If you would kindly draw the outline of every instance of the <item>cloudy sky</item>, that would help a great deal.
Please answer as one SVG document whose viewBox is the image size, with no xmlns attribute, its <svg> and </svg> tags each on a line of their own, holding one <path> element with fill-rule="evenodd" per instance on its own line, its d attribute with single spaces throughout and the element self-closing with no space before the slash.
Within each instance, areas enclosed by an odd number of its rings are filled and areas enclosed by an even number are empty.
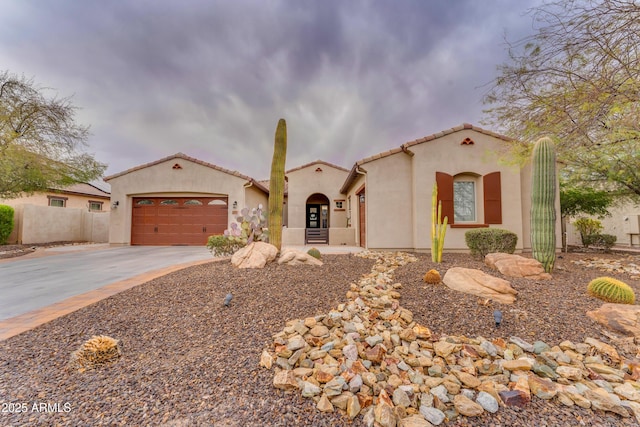
<svg viewBox="0 0 640 427">
<path fill-rule="evenodd" d="M 0 0 L 0 69 L 33 78 L 38 85 L 54 88 L 50 95 L 73 96 L 72 103 L 80 108 L 78 122 L 92 127 L 88 151 L 108 166 L 108 175 L 179 152 L 261 179 L 268 178 L 273 148 L 273 137 L 278 118 L 286 118 L 288 127 L 287 170 L 318 159 L 350 168 L 356 160 L 396 147 L 405 142 L 467 122 L 478 125 L 483 116 L 482 96 L 496 72 L 496 66 L 507 59 L 504 38 L 514 41 L 533 32 L 532 17 L 525 12 L 540 0 L 145 0 L 113 1 L 91 0 Z"/>
</svg>

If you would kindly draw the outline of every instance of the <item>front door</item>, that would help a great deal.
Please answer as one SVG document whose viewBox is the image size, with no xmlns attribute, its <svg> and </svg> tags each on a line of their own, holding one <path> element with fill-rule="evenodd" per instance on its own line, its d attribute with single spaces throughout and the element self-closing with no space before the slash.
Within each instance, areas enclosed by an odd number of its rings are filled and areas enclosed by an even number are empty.
<svg viewBox="0 0 640 427">
<path fill-rule="evenodd" d="M 306 228 L 321 228 L 321 217 L 320 219 L 321 205 L 319 204 L 307 204 L 306 207 L 307 212 L 306 213 Z"/>
<path fill-rule="evenodd" d="M 366 209 L 365 192 L 363 189 L 362 192 L 357 195 L 359 199 L 359 226 L 360 246 L 366 248 Z"/>
</svg>

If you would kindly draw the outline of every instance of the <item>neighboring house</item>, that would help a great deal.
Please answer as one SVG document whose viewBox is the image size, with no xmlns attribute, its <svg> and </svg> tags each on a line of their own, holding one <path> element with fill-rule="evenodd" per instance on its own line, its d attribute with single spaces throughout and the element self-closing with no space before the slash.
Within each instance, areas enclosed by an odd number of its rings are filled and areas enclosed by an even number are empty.
<svg viewBox="0 0 640 427">
<path fill-rule="evenodd" d="M 430 246 L 432 188 L 437 181 L 444 215 L 450 218 L 444 248 L 450 251 L 467 251 L 464 233 L 472 228 L 495 227 L 511 230 L 518 235 L 517 250 L 530 250 L 530 168 L 505 165 L 497 157 L 512 142 L 508 138 L 468 124 L 465 124 L 403 145 L 398 148 L 360 160 L 349 170 L 320 160 L 286 171 L 286 189 L 283 218 L 283 245 L 317 244 L 358 245 L 374 249 L 428 250 Z M 253 207 L 260 203 L 268 205 L 268 181 L 259 182 L 249 177 L 184 155 L 180 153 L 106 178 L 112 187 L 111 244 L 204 244 L 208 235 L 221 233 L 235 218 L 235 213 L 244 206 Z M 556 231 L 557 249 L 561 247 L 560 219 L 558 214 Z M 560 212 L 558 194 L 556 210 Z M 205 223 L 215 217 L 214 223 Z"/>
<path fill-rule="evenodd" d="M 50 189 L 44 192 L 40 192 L 13 199 L 0 199 L 0 203 L 14 207 L 18 205 L 29 204 L 39 206 L 50 206 L 72 208 L 78 208 L 96 212 L 105 211 L 109 211 L 109 207 L 110 193 L 101 189 L 94 185 L 87 183 L 79 183 L 60 189 Z"/>
<path fill-rule="evenodd" d="M 60 189 L 52 189 L 13 199 L 0 199 L 0 204 L 5 204 L 11 206 L 15 209 L 14 220 L 14 229 L 8 240 L 9 243 L 21 243 L 26 244 L 65 241 L 80 241 L 103 242 L 108 241 L 110 193 L 93 184 L 85 183 L 79 183 Z"/>
<path fill-rule="evenodd" d="M 603 218 L 593 218 L 601 222 L 603 227 L 602 234 L 608 234 L 616 236 L 616 246 L 640 247 L 640 203 L 635 203 L 631 201 L 626 201 L 608 208 L 610 215 Z M 582 246 L 581 236 L 573 224 L 577 218 L 572 218 L 568 221 L 567 232 L 567 244 L 573 246 Z"/>
</svg>

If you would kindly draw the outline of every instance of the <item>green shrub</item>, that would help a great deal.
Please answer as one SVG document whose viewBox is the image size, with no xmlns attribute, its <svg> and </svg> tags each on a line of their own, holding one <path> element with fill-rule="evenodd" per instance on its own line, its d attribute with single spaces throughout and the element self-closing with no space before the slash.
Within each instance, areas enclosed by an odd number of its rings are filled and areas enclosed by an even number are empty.
<svg viewBox="0 0 640 427">
<path fill-rule="evenodd" d="M 312 248 L 308 250 L 307 253 L 308 254 L 313 257 L 317 259 L 319 259 L 321 258 L 321 254 L 319 250 L 316 248 Z"/>
<path fill-rule="evenodd" d="M 517 241 L 517 235 L 511 231 L 495 228 L 483 228 L 470 230 L 465 233 L 465 241 L 470 250 L 472 255 L 483 257 L 490 253 L 499 252 L 513 254 L 514 253 Z"/>
<path fill-rule="evenodd" d="M 245 243 L 239 242 L 241 241 L 232 240 L 222 235 L 213 235 L 208 238 L 207 247 L 211 252 L 215 256 L 226 256 L 231 255 L 241 248 L 245 246 Z"/>
<path fill-rule="evenodd" d="M 9 236 L 12 232 L 14 227 L 14 209 L 10 206 L 4 205 L 0 205 L 0 244 L 5 244 Z"/>
<path fill-rule="evenodd" d="M 634 304 L 635 300 L 635 294 L 632 288 L 622 281 L 609 277 L 600 277 L 591 281 L 588 285 L 587 290 L 589 294 L 604 301 L 613 303 Z"/>
<path fill-rule="evenodd" d="M 597 220 L 589 218 L 580 218 L 574 222 L 574 225 L 581 235 L 581 239 L 584 247 L 589 247 L 589 241 L 588 236 L 592 235 L 597 234 L 603 229 L 601 222 Z"/>
<path fill-rule="evenodd" d="M 617 239 L 616 235 L 604 234 L 592 234 L 583 237 L 583 244 L 585 247 L 594 246 L 603 248 L 605 251 L 609 251 L 614 245 Z"/>
</svg>

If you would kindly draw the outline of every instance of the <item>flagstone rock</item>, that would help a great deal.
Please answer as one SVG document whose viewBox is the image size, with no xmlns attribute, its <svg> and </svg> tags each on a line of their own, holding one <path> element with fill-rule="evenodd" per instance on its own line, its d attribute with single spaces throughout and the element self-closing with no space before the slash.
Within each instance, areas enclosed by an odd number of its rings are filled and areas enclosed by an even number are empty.
<svg viewBox="0 0 640 427">
<path fill-rule="evenodd" d="M 282 250 L 282 251 L 280 256 L 278 260 L 278 264 L 297 265 L 310 265 L 319 266 L 323 265 L 322 261 L 313 257 L 306 253 L 292 248 L 286 248 Z"/>
<path fill-rule="evenodd" d="M 415 414 L 409 416 L 405 418 L 400 421 L 400 427 L 430 427 L 433 425 L 427 421 L 424 417 L 420 415 Z"/>
<path fill-rule="evenodd" d="M 558 391 L 558 388 L 556 384 L 550 380 L 546 379 L 540 378 L 534 375 L 529 375 L 528 380 L 529 386 L 532 394 L 542 399 L 548 400 L 554 398 Z"/>
<path fill-rule="evenodd" d="M 519 255 L 502 253 L 492 253 L 486 255 L 484 261 L 487 266 L 497 270 L 505 276 L 514 277 L 521 277 L 536 280 L 549 280 L 553 277 L 544 271 L 542 264 L 537 260 L 530 258 L 526 258 Z"/>
<path fill-rule="evenodd" d="M 488 393 L 484 391 L 480 391 L 476 398 L 476 402 L 486 411 L 491 413 L 495 413 L 499 410 L 499 406 L 498 402 L 495 397 Z"/>
<path fill-rule="evenodd" d="M 487 274 L 479 270 L 459 267 L 452 267 L 444 274 L 443 283 L 451 289 L 485 298 L 489 298 L 497 302 L 507 304 L 512 304 L 515 300 L 518 291 L 514 290 L 508 281 Z"/>
<path fill-rule="evenodd" d="M 465 416 L 470 417 L 480 416 L 485 412 L 482 406 L 463 395 L 458 395 L 454 397 L 454 406 L 459 413 Z"/>
<path fill-rule="evenodd" d="M 591 403 L 592 408 L 616 413 L 624 417 L 629 417 L 630 415 L 628 411 L 622 406 L 619 397 L 606 391 L 605 389 L 601 388 L 589 389 L 584 393 L 584 397 L 588 399 Z"/>
<path fill-rule="evenodd" d="M 640 305 L 604 303 L 599 309 L 587 312 L 588 316 L 612 331 L 629 336 L 640 337 Z"/>
<path fill-rule="evenodd" d="M 436 426 L 440 425 L 445 420 L 446 416 L 444 412 L 434 407 L 429 406 L 421 405 L 419 409 L 420 414 L 430 423 Z"/>
<path fill-rule="evenodd" d="M 620 397 L 630 401 L 640 402 L 640 390 L 635 387 L 629 382 L 625 382 L 625 383 L 614 387 L 613 390 Z"/>
</svg>

